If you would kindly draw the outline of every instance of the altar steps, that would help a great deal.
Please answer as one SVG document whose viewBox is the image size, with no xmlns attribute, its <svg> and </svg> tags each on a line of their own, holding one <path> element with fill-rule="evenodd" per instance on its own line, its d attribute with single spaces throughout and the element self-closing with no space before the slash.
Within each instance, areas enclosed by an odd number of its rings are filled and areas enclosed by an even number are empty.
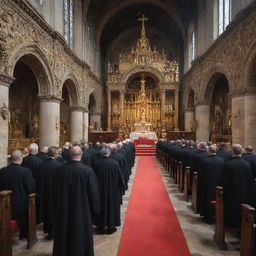
<svg viewBox="0 0 256 256">
<path fill-rule="evenodd" d="M 139 146 L 141 147 L 136 147 L 136 156 L 156 156 L 156 147 L 145 147 Z"/>
</svg>

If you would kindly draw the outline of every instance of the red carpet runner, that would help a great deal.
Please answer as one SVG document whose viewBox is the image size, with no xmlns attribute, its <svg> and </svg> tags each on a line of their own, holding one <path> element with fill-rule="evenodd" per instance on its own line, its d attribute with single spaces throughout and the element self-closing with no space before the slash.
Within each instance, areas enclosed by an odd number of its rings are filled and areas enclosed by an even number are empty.
<svg viewBox="0 0 256 256">
<path fill-rule="evenodd" d="M 120 244 L 119 247 L 118 256 L 189 256 L 190 254 L 184 237 L 174 210 L 169 198 L 165 187 L 163 183 L 153 157 L 144 157 L 139 158 L 136 175 L 126 216 Z"/>
</svg>

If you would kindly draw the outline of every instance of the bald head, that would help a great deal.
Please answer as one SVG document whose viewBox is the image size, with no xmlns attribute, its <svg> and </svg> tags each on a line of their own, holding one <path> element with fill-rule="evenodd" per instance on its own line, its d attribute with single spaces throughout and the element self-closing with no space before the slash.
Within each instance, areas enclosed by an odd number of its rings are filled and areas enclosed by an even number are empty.
<svg viewBox="0 0 256 256">
<path fill-rule="evenodd" d="M 232 147 L 232 155 L 235 156 L 240 156 L 242 153 L 242 146 L 239 144 L 233 144 Z"/>
<path fill-rule="evenodd" d="M 80 161 L 82 157 L 83 151 L 82 153 L 82 149 L 78 146 L 73 146 L 71 149 L 70 153 L 71 153 L 72 160 L 75 160 Z"/>
<path fill-rule="evenodd" d="M 46 146 L 41 146 L 40 148 L 40 152 L 48 153 L 48 147 Z"/>
<path fill-rule="evenodd" d="M 23 155 L 21 151 L 19 150 L 14 150 L 16 151 L 12 152 L 11 157 L 11 162 L 14 163 L 21 164 L 23 159 Z"/>
</svg>

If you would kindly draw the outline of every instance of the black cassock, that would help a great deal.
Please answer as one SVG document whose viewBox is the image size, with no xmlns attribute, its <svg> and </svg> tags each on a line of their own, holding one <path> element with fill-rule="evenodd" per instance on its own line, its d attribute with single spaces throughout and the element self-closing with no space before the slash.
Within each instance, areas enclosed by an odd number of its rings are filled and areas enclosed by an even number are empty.
<svg viewBox="0 0 256 256">
<path fill-rule="evenodd" d="M 47 233 L 52 234 L 53 224 L 53 211 L 55 203 L 53 200 L 53 191 L 54 185 L 53 181 L 54 177 L 55 169 L 61 165 L 56 159 L 52 158 L 47 158 L 47 159 L 43 161 L 39 168 L 39 172 L 42 173 L 42 191 L 40 191 L 40 200 L 42 203 L 42 210 L 43 214 L 42 219 L 44 223 L 44 232 Z"/>
<path fill-rule="evenodd" d="M 225 226 L 236 227 L 240 226 L 241 222 L 241 204 L 248 204 L 254 207 L 254 188 L 253 184 L 252 173 L 250 163 L 246 161 L 240 157 L 234 157 L 225 163 L 223 184 L 224 190 L 225 219 Z"/>
<path fill-rule="evenodd" d="M 232 156 L 231 152 L 230 152 L 225 148 L 220 148 L 217 153 L 217 157 L 218 156 L 224 159 L 224 161 L 226 161 L 231 160 Z"/>
<path fill-rule="evenodd" d="M 36 181 L 36 191 L 37 195 L 36 206 L 36 218 L 37 224 L 41 223 L 42 221 L 42 205 L 41 196 L 40 194 L 42 190 L 42 174 L 39 170 L 39 166 L 40 166 L 42 162 L 43 161 L 36 156 L 37 155 L 30 154 L 24 158 L 23 159 L 22 165 L 32 170 L 33 175 Z"/>
<path fill-rule="evenodd" d="M 53 256 L 89 256 L 94 255 L 93 250 L 93 243 L 92 226 L 91 213 L 95 214 L 99 212 L 99 206 L 98 183 L 94 172 L 91 168 L 86 166 L 79 161 L 72 160 L 67 164 L 59 167 L 55 170 L 54 185 L 54 243 Z"/>
<path fill-rule="evenodd" d="M 48 154 L 44 152 L 40 152 L 36 155 L 39 159 L 44 160 L 46 160 L 48 158 Z"/>
<path fill-rule="evenodd" d="M 11 201 L 12 219 L 16 219 L 20 226 L 21 232 L 21 236 L 25 236 L 27 231 L 28 223 L 28 194 L 33 193 L 36 191 L 35 185 L 35 181 L 32 174 L 31 170 L 22 166 L 18 164 L 13 163 L 8 166 L 0 170 L 0 190 L 12 190 Z"/>
<path fill-rule="evenodd" d="M 247 161 L 251 164 L 253 177 L 255 180 L 256 176 L 256 155 L 255 155 L 252 153 L 244 153 L 242 156 L 243 159 Z"/>
<path fill-rule="evenodd" d="M 214 220 L 213 219 L 214 209 L 212 203 L 210 202 L 216 199 L 216 186 L 220 186 L 222 183 L 224 167 L 224 159 L 221 158 L 215 155 L 209 155 L 209 156 L 203 159 L 204 170 L 201 173 L 201 181 L 202 187 L 200 193 L 200 214 L 206 218 L 206 220 L 210 222 Z"/>
<path fill-rule="evenodd" d="M 95 171 L 98 179 L 99 187 L 100 205 L 101 209 L 100 214 L 95 216 L 95 225 L 102 229 L 106 227 L 112 229 L 121 224 L 120 219 L 120 214 L 121 194 L 125 187 L 121 169 L 119 167 L 118 163 L 114 160 L 108 157 L 104 157 L 98 161 Z"/>
</svg>

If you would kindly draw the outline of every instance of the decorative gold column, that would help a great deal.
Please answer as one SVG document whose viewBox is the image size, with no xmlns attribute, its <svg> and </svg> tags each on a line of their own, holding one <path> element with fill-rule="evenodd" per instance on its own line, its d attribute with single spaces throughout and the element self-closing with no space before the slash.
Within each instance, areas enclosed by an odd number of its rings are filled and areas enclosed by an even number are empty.
<svg viewBox="0 0 256 256">
<path fill-rule="evenodd" d="M 160 91 L 161 95 L 161 122 L 164 123 L 165 121 L 165 98 L 166 94 L 165 93 L 165 89 L 163 89 Z"/>
<path fill-rule="evenodd" d="M 173 130 L 178 131 L 179 129 L 179 90 L 176 89 L 175 92 L 175 116 L 174 125 L 175 129 Z"/>
<path fill-rule="evenodd" d="M 108 130 L 111 130 L 111 91 L 112 90 L 108 89 Z"/>
<path fill-rule="evenodd" d="M 124 89 L 120 90 L 120 110 L 121 124 L 122 126 L 124 123 L 124 90 L 122 90 Z"/>
</svg>

